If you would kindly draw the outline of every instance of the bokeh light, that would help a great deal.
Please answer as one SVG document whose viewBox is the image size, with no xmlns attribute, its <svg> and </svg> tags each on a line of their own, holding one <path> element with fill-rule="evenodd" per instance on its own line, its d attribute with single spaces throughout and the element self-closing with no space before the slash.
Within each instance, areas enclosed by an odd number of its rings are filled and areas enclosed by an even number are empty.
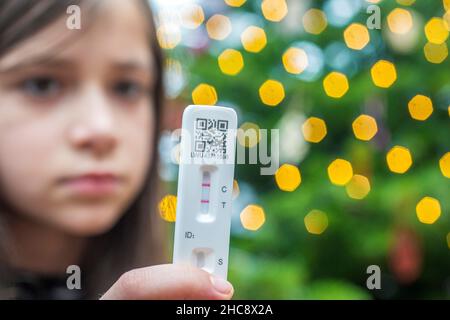
<svg viewBox="0 0 450 320">
<path fill-rule="evenodd" d="M 238 181 L 234 179 L 233 182 L 233 188 L 232 195 L 232 199 L 235 200 L 237 199 L 240 193 L 240 189 L 239 186 Z"/>
<path fill-rule="evenodd" d="M 368 141 L 372 139 L 376 134 L 378 130 L 378 127 L 376 121 L 373 117 L 366 115 L 360 115 L 353 121 L 352 126 L 353 131 L 356 138 L 364 141 Z"/>
<path fill-rule="evenodd" d="M 259 89 L 259 95 L 261 100 L 265 105 L 273 107 L 281 103 L 285 97 L 285 92 L 284 87 L 281 82 L 271 79 L 264 82 Z"/>
<path fill-rule="evenodd" d="M 449 30 L 450 32 L 450 10 L 448 10 L 443 16 L 444 23 L 448 31 Z"/>
<path fill-rule="evenodd" d="M 176 221 L 176 217 L 177 197 L 175 196 L 170 194 L 165 196 L 160 200 L 158 207 L 160 215 L 165 221 L 171 222 L 175 222 Z"/>
<path fill-rule="evenodd" d="M 318 143 L 324 139 L 327 133 L 327 129 L 325 121 L 320 118 L 316 117 L 310 117 L 303 123 L 302 128 L 302 132 L 305 140 L 309 142 L 316 143 Z"/>
<path fill-rule="evenodd" d="M 243 209 L 240 215 L 240 219 L 243 227 L 248 230 L 255 231 L 261 228 L 265 222 L 265 213 L 262 207 L 257 205 L 249 205 Z"/>
<path fill-rule="evenodd" d="M 308 64 L 305 70 L 301 73 L 295 76 L 302 81 L 311 82 L 315 81 L 321 77 L 322 73 L 325 63 L 325 58 L 322 49 L 317 45 L 311 42 L 307 41 L 300 41 L 293 43 L 293 47 L 294 46 L 303 50 L 304 50 L 308 58 Z"/>
<path fill-rule="evenodd" d="M 226 49 L 219 55 L 218 60 L 219 68 L 224 74 L 233 76 L 238 74 L 242 70 L 244 66 L 244 62 L 242 54 L 238 51 L 234 49 Z"/>
<path fill-rule="evenodd" d="M 267 38 L 264 29 L 254 26 L 249 26 L 242 32 L 241 37 L 241 42 L 245 50 L 253 53 L 257 53 L 264 49 L 267 43 Z"/>
<path fill-rule="evenodd" d="M 360 11 L 364 3 L 359 0 L 329 0 L 324 3 L 323 8 L 329 24 L 336 27 L 342 27 L 349 24 L 352 18 L 354 18 Z"/>
<path fill-rule="evenodd" d="M 325 14 L 322 10 L 316 9 L 310 9 L 304 14 L 303 19 L 303 26 L 305 31 L 312 34 L 317 35 L 321 33 L 326 29 L 327 25 L 327 19 Z"/>
<path fill-rule="evenodd" d="M 363 176 L 364 175 L 355 174 L 346 186 L 346 191 L 348 196 L 353 199 L 359 200 L 365 198 L 369 193 L 371 189 L 370 183 L 367 177 Z"/>
<path fill-rule="evenodd" d="M 256 146 L 259 142 L 261 138 L 260 133 L 260 128 L 257 124 L 250 122 L 244 122 L 239 128 L 237 132 L 237 140 L 240 145 L 249 148 Z"/>
<path fill-rule="evenodd" d="M 450 180 L 450 152 L 447 152 L 447 153 L 443 155 L 439 162 L 440 169 L 444 177 L 449 178 Z"/>
<path fill-rule="evenodd" d="M 440 44 L 444 43 L 447 39 L 449 35 L 449 32 L 447 28 L 443 19 L 437 17 L 433 17 L 433 18 L 429 20 L 425 26 L 425 34 L 429 42 L 436 44 Z"/>
<path fill-rule="evenodd" d="M 261 5 L 261 9 L 264 16 L 267 20 L 274 22 L 278 22 L 280 21 L 287 15 L 288 11 L 288 7 L 285 0 L 263 0 Z"/>
<path fill-rule="evenodd" d="M 406 172 L 411 167 L 412 163 L 412 157 L 409 149 L 405 147 L 401 146 L 394 146 L 387 154 L 386 159 L 388 166 L 389 170 L 395 173 L 402 174 Z"/>
<path fill-rule="evenodd" d="M 327 229 L 328 225 L 328 217 L 326 213 L 322 211 L 314 209 L 315 210 L 312 210 L 305 216 L 304 221 L 305 226 L 307 231 L 312 234 L 316 235 L 320 235 L 321 234 Z"/>
<path fill-rule="evenodd" d="M 194 104 L 201 105 L 215 105 L 217 102 L 218 98 L 217 93 L 214 87 L 213 86 L 208 84 L 204 83 L 200 84 L 193 90 L 192 95 L 192 100 Z"/>
<path fill-rule="evenodd" d="M 180 43 L 181 39 L 181 33 L 178 27 L 174 25 L 162 25 L 157 28 L 157 39 L 159 44 L 161 48 L 166 49 L 172 49 L 174 48 Z"/>
<path fill-rule="evenodd" d="M 284 164 L 278 168 L 275 174 L 275 180 L 280 190 L 285 191 L 291 192 L 297 189 L 301 182 L 301 175 L 300 171 L 296 166 L 289 164 Z"/>
<path fill-rule="evenodd" d="M 245 0 L 224 0 L 226 4 L 232 7 L 240 7 L 247 1 Z"/>
<path fill-rule="evenodd" d="M 344 32 L 344 40 L 347 46 L 351 49 L 358 50 L 362 50 L 368 44 L 370 40 L 370 36 L 367 27 L 359 23 L 353 23 L 347 27 Z"/>
<path fill-rule="evenodd" d="M 416 206 L 416 213 L 419 221 L 425 224 L 432 224 L 436 222 L 439 218 L 441 214 L 441 207 L 439 202 L 437 199 L 427 196 L 420 200 Z"/>
<path fill-rule="evenodd" d="M 307 68 L 308 64 L 308 58 L 306 53 L 303 49 L 291 47 L 283 54 L 282 59 L 283 65 L 286 71 L 292 74 L 299 74 L 303 72 Z"/>
<path fill-rule="evenodd" d="M 424 49 L 424 54 L 427 61 L 431 63 L 438 64 L 442 63 L 448 56 L 448 48 L 446 43 L 445 42 L 441 44 L 435 44 L 429 42 L 425 44 Z"/>
<path fill-rule="evenodd" d="M 199 27 L 204 21 L 205 18 L 203 8 L 199 5 L 194 3 L 190 3 L 183 6 L 180 13 L 181 22 L 182 26 L 188 29 L 195 29 Z"/>
<path fill-rule="evenodd" d="M 396 8 L 390 12 L 387 18 L 388 26 L 391 32 L 398 34 L 403 35 L 407 33 L 412 29 L 413 25 L 413 19 L 411 13 L 406 9 L 400 8 Z"/>
<path fill-rule="evenodd" d="M 450 250 L 450 232 L 448 233 L 447 234 L 447 238 L 446 236 L 447 241 L 447 245 Z"/>
<path fill-rule="evenodd" d="M 450 10 L 450 0 L 441 0 L 443 1 L 443 5 L 445 10 Z"/>
<path fill-rule="evenodd" d="M 330 73 L 324 78 L 323 83 L 323 87 L 325 91 L 325 92 L 329 97 L 336 98 L 340 98 L 344 96 L 347 92 L 349 89 L 349 84 L 346 76 L 339 72 L 335 72 L 335 71 Z"/>
<path fill-rule="evenodd" d="M 397 74 L 396 69 L 393 63 L 385 60 L 380 60 L 374 64 L 371 69 L 371 75 L 373 83 L 377 86 L 383 88 L 388 88 L 395 82 L 397 78 Z"/>
<path fill-rule="evenodd" d="M 349 161 L 342 159 L 336 159 L 329 165 L 327 171 L 328 171 L 328 175 L 331 182 L 332 183 L 339 186 L 343 186 L 347 184 L 351 179 L 353 176 L 353 169 L 351 164 Z"/>
<path fill-rule="evenodd" d="M 416 0 L 397 0 L 397 3 L 401 5 L 408 6 L 410 6 L 415 3 Z"/>
<path fill-rule="evenodd" d="M 232 30 L 232 27 L 230 19 L 226 16 L 220 14 L 216 14 L 209 18 L 209 19 L 206 24 L 206 28 L 208 35 L 211 39 L 218 40 L 223 40 L 228 37 Z"/>
<path fill-rule="evenodd" d="M 408 105 L 408 109 L 410 114 L 412 118 L 416 120 L 423 121 L 429 118 L 433 111 L 433 105 L 431 99 L 428 97 L 420 94 L 415 96 L 409 101 Z"/>
</svg>

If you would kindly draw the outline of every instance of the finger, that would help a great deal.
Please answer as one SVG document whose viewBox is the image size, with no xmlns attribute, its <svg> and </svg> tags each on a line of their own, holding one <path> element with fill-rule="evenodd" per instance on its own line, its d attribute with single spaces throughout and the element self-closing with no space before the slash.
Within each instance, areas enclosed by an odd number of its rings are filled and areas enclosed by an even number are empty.
<svg viewBox="0 0 450 320">
<path fill-rule="evenodd" d="M 231 299 L 234 292 L 232 285 L 227 281 L 210 275 L 209 273 L 201 269 L 186 265 L 165 264 L 132 270 L 122 275 L 116 283 L 105 293 L 101 299 L 125 299 L 141 300 L 145 299 L 149 300 L 156 299 L 175 299 L 224 300 Z"/>
</svg>

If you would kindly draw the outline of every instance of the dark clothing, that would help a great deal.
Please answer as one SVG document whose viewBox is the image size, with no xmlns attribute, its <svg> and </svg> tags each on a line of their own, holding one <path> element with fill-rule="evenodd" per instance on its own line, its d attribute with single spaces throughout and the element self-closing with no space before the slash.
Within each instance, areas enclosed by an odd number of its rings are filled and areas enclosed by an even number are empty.
<svg viewBox="0 0 450 320">
<path fill-rule="evenodd" d="M 14 284 L 10 291 L 15 299 L 30 300 L 77 300 L 85 298 L 83 289 L 68 289 L 67 282 L 69 275 L 53 276 L 42 275 L 26 272 L 18 272 L 16 271 L 13 278 L 15 279 Z"/>
</svg>

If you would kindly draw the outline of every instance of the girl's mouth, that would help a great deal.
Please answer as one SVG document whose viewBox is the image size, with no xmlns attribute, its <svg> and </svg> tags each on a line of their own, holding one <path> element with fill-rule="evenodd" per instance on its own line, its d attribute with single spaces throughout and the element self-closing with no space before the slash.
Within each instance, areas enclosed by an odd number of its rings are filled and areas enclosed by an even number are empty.
<svg viewBox="0 0 450 320">
<path fill-rule="evenodd" d="M 99 173 L 93 172 L 80 175 L 62 179 L 61 184 L 65 187 L 69 188 L 72 192 L 80 196 L 87 197 L 93 197 L 93 198 L 109 196 L 115 194 L 119 189 L 123 181 L 120 177 L 114 174 L 110 173 Z"/>
</svg>

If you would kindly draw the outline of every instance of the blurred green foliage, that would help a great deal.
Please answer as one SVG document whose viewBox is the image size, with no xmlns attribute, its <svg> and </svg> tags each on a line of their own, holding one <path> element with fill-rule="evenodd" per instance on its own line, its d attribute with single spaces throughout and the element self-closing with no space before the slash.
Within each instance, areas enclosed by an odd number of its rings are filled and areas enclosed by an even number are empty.
<svg viewBox="0 0 450 320">
<path fill-rule="evenodd" d="M 440 64 L 431 64 L 424 59 L 423 48 L 426 41 L 422 24 L 434 16 L 442 16 L 444 12 L 440 0 L 418 1 L 410 8 L 422 19 L 414 22 L 420 25 L 418 45 L 408 54 L 398 53 L 389 46 L 384 36 L 386 16 L 394 7 L 401 7 L 394 1 L 380 2 L 382 23 L 382 30 L 370 30 L 372 51 L 349 51 L 357 70 L 348 75 L 351 90 L 341 99 L 333 99 L 325 95 L 321 81 L 327 73 L 334 70 L 326 63 L 321 76 L 313 82 L 304 81 L 284 71 L 281 59 L 282 54 L 296 41 L 309 41 L 324 49 L 333 42 L 343 43 L 343 27 L 330 26 L 319 36 L 301 32 L 284 32 L 282 24 L 263 21 L 268 40 L 267 47 L 258 54 L 249 53 L 238 47 L 244 56 L 245 66 L 241 73 L 234 77 L 221 74 L 216 58 L 224 46 L 219 41 L 211 41 L 207 50 L 191 51 L 181 46 L 168 53 L 171 57 L 180 59 L 188 75 L 188 85 L 183 94 L 186 101 L 191 101 L 190 93 L 199 83 L 206 82 L 216 87 L 220 102 L 228 103 L 239 111 L 240 123 L 251 121 L 263 128 L 277 128 L 280 119 L 288 112 L 298 112 L 306 117 L 317 116 L 325 120 L 328 127 L 328 135 L 321 143 L 310 145 L 306 156 L 297 163 L 302 175 L 302 184 L 292 193 L 280 191 L 274 181 L 274 176 L 260 176 L 260 167 L 255 165 L 237 165 L 236 178 L 238 182 L 248 184 L 256 194 L 255 202 L 265 208 L 266 222 L 259 231 L 233 232 L 229 276 L 236 289 L 235 298 L 254 299 L 291 299 L 450 298 L 450 251 L 445 238 L 450 229 L 450 182 L 439 171 L 439 158 L 450 150 L 450 121 L 447 108 L 450 104 L 450 57 Z M 364 200 L 349 199 L 344 188 L 331 185 L 326 168 L 337 156 L 349 160 L 353 165 L 354 171 L 370 178 L 372 190 Z M 387 151 L 396 144 L 408 147 L 413 154 L 413 166 L 405 175 L 398 175 L 390 172 L 387 167 L 385 157 Z M 391 60 L 397 68 L 398 79 L 390 89 L 381 89 L 374 86 L 370 76 L 370 67 L 379 59 Z M 282 82 L 286 90 L 286 99 L 274 109 L 263 105 L 258 95 L 258 87 L 269 78 Z M 420 224 L 414 210 L 418 201 L 426 194 L 440 200 L 442 211 L 440 219 L 433 225 Z M 363 142 L 354 138 L 351 125 L 353 120 L 362 113 L 376 116 L 379 128 L 377 136 L 370 142 Z M 434 112 L 428 120 L 421 122 L 411 119 L 406 103 L 416 94 L 423 94 L 433 98 Z M 328 214 L 329 228 L 320 236 L 309 234 L 304 227 L 304 217 L 311 209 L 320 209 Z M 382 290 L 369 291 L 366 287 L 366 267 L 376 264 L 382 269 Z M 249 0 L 242 8 L 227 8 L 223 14 L 253 14 L 262 17 L 259 2 Z M 406 261 L 419 269 L 417 276 L 410 280 L 402 280 L 401 273 L 405 272 L 399 261 Z M 368 16 L 363 8 L 351 22 L 365 23 Z M 312 7 L 321 8 L 326 1 L 312 1 Z"/>
</svg>

